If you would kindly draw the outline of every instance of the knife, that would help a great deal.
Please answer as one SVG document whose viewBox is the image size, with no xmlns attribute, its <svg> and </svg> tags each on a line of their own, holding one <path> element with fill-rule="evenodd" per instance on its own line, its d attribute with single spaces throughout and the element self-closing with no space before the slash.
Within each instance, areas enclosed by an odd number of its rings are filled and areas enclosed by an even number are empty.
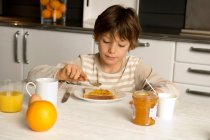
<svg viewBox="0 0 210 140">
<path fill-rule="evenodd" d="M 71 93 L 72 90 L 67 89 L 61 101 L 63 103 L 65 103 L 68 99 L 70 97 Z"/>
<path fill-rule="evenodd" d="M 85 88 L 99 89 L 100 89 L 100 88 L 101 83 L 97 83 L 100 84 L 99 86 L 95 86 L 91 84 L 89 83 L 91 82 L 73 82 L 65 81 L 67 85 L 70 85 L 74 87 Z"/>
</svg>

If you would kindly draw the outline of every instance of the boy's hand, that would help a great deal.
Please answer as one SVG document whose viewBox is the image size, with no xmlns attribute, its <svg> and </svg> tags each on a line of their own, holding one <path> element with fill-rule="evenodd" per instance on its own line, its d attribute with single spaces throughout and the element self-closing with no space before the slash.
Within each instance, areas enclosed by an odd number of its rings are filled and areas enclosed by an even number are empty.
<svg viewBox="0 0 210 140">
<path fill-rule="evenodd" d="M 69 64 L 65 65 L 62 69 L 61 68 L 58 72 L 56 76 L 57 79 L 60 80 L 75 82 L 78 81 L 86 81 L 87 79 L 87 75 L 85 74 L 80 66 L 73 64 Z"/>
</svg>

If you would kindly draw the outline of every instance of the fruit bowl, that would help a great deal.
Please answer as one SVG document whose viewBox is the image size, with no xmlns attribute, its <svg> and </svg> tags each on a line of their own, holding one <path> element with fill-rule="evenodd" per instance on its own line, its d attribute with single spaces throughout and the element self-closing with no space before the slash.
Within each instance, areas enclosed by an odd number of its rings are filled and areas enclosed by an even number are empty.
<svg viewBox="0 0 210 140">
<path fill-rule="evenodd" d="M 44 23 L 57 23 L 61 24 L 65 23 L 66 19 L 66 8 L 67 0 L 40 0 L 41 12 L 41 21 L 42 25 Z"/>
</svg>

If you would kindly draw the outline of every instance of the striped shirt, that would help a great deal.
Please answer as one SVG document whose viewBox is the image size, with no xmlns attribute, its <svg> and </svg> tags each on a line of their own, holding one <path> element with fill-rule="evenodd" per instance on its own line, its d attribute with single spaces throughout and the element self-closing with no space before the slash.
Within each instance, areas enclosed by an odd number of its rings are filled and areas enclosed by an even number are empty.
<svg viewBox="0 0 210 140">
<path fill-rule="evenodd" d="M 98 54 L 90 54 L 88 55 L 81 55 L 76 59 L 64 63 L 60 63 L 55 66 L 45 65 L 40 65 L 33 68 L 28 74 L 27 80 L 30 81 L 34 81 L 38 78 L 43 77 L 56 77 L 57 72 L 67 64 L 75 64 L 81 66 L 83 70 L 86 74 L 88 78 L 89 81 L 94 82 L 98 81 L 98 82 L 102 83 L 101 89 L 102 88 L 113 88 L 119 91 L 129 92 L 133 92 L 135 90 L 147 89 L 147 90 L 151 88 L 148 85 L 145 81 L 146 78 L 154 88 L 159 91 L 164 92 L 173 93 L 179 95 L 179 91 L 178 91 L 173 83 L 163 78 L 158 74 L 155 72 L 151 66 L 145 64 L 142 59 L 134 56 L 126 56 L 123 62 L 123 64 L 119 72 L 115 73 L 106 73 L 101 70 L 98 58 Z"/>
<path fill-rule="evenodd" d="M 111 89 L 115 88 L 114 89 L 121 91 L 127 92 L 134 91 L 135 88 L 134 73 L 139 61 L 139 58 L 132 56 L 126 56 L 126 62 L 125 67 L 120 70 L 119 72 L 115 73 L 106 73 L 101 70 L 99 66 L 98 59 L 97 55 L 81 55 L 80 57 L 81 59 L 83 71 L 87 74 L 88 79 L 92 82 L 98 82 L 102 83 L 101 89 L 102 88 Z"/>
</svg>

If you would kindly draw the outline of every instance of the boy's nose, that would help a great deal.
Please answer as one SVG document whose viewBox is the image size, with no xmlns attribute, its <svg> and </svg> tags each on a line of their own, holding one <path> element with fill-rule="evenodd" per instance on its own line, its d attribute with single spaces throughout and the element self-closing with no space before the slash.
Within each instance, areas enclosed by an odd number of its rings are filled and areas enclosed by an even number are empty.
<svg viewBox="0 0 210 140">
<path fill-rule="evenodd" d="M 116 52 L 116 49 L 117 47 L 115 43 L 112 43 L 109 48 L 109 52 L 112 53 Z"/>
</svg>

